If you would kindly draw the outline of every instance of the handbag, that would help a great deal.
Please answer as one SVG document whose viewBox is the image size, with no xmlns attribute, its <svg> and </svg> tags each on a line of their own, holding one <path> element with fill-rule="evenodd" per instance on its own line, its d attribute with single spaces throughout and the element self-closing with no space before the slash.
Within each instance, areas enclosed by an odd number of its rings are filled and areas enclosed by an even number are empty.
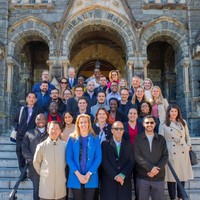
<svg viewBox="0 0 200 200">
<path fill-rule="evenodd" d="M 199 162 L 198 157 L 197 159 L 196 153 L 192 150 L 190 150 L 189 153 L 189 155 L 192 167 L 193 165 L 197 165 Z"/>
<path fill-rule="evenodd" d="M 16 141 L 17 131 L 13 128 L 10 134 L 10 141 L 16 143 Z M 19 124 L 21 120 L 22 113 L 24 108 L 24 106 L 22 106 L 20 110 L 19 118 L 18 123 Z"/>
</svg>

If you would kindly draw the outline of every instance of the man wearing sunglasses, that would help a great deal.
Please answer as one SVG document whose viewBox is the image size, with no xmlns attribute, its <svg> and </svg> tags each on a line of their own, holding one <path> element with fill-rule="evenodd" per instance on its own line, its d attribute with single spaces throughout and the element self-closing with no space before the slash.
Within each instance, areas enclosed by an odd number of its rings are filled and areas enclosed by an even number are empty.
<svg viewBox="0 0 200 200">
<path fill-rule="evenodd" d="M 122 138 L 124 131 L 124 127 L 121 121 L 117 121 L 113 123 L 111 130 L 113 137 L 110 139 L 102 143 L 102 163 L 103 171 L 102 176 L 101 199 L 106 200 L 116 200 L 120 199 L 131 200 L 132 195 L 131 176 L 134 165 L 134 161 L 133 148 L 130 142 L 125 140 Z"/>
<path fill-rule="evenodd" d="M 164 195 L 164 186 L 165 170 L 165 166 L 168 160 L 168 152 L 165 139 L 160 135 L 154 131 L 156 125 L 154 117 L 150 115 L 146 115 L 143 120 L 143 125 L 145 129 L 145 132 L 136 136 L 134 144 L 134 152 L 136 164 L 136 184 L 138 200 L 142 200 L 149 199 L 150 195 L 152 200 L 159 200 L 163 199 Z"/>
</svg>

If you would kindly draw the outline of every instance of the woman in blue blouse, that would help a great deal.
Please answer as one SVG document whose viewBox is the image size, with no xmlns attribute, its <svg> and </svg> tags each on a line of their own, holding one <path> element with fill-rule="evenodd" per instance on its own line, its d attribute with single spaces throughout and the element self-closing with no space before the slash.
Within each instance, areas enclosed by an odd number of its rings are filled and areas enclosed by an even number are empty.
<svg viewBox="0 0 200 200">
<path fill-rule="evenodd" d="M 75 131 L 71 134 L 67 144 L 66 155 L 66 160 L 69 167 L 69 176 L 67 184 L 68 188 L 72 188 L 74 200 L 93 200 L 95 189 L 98 188 L 98 168 L 101 162 L 102 156 L 100 142 L 98 137 L 96 137 L 91 125 L 90 116 L 86 114 L 80 114 L 77 118 L 75 126 Z"/>
</svg>

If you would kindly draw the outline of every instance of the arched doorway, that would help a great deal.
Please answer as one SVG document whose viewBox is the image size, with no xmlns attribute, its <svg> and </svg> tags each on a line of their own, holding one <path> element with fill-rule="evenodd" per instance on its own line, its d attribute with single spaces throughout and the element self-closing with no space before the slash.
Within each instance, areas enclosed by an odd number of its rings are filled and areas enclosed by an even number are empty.
<svg viewBox="0 0 200 200">
<path fill-rule="evenodd" d="M 147 48 L 147 54 L 149 63 L 147 67 L 147 76 L 153 81 L 154 85 L 158 85 L 161 89 L 164 97 L 167 98 L 170 103 L 176 103 L 176 79 L 175 58 L 175 52 L 172 45 L 164 41 L 157 41 L 150 43 Z"/>
<path fill-rule="evenodd" d="M 92 76 L 94 71 L 94 69 L 97 64 L 97 62 L 98 62 L 101 73 L 102 74 L 106 76 L 108 80 L 108 73 L 112 70 L 117 69 L 109 63 L 103 60 L 92 60 L 88 62 L 83 64 L 80 68 L 77 74 L 78 76 L 81 75 L 82 75 L 87 78 Z"/>
</svg>

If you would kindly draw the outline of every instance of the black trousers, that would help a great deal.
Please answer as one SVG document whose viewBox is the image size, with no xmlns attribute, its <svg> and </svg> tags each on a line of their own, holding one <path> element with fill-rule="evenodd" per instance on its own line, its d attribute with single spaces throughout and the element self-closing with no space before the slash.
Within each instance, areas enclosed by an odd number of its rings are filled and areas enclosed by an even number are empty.
<svg viewBox="0 0 200 200">
<path fill-rule="evenodd" d="M 81 188 L 82 189 L 74 189 L 74 188 L 72 189 L 73 193 L 74 200 L 93 200 L 94 196 L 94 195 L 96 188 L 84 188 L 84 186 L 82 183 Z"/>
<path fill-rule="evenodd" d="M 22 141 L 24 139 L 17 139 L 16 142 L 16 152 L 18 160 L 19 169 L 22 174 L 22 172 L 26 164 L 26 162 L 22 154 L 22 147 L 21 149 Z M 27 176 L 27 173 L 25 173 L 24 178 L 28 177 Z"/>
<path fill-rule="evenodd" d="M 168 190 L 170 198 L 171 199 L 176 199 L 176 188 L 177 190 L 177 196 L 178 198 L 182 198 L 182 194 L 180 189 L 177 183 L 175 182 L 167 182 Z M 186 182 L 181 182 L 181 183 L 184 189 L 185 183 Z"/>
</svg>

